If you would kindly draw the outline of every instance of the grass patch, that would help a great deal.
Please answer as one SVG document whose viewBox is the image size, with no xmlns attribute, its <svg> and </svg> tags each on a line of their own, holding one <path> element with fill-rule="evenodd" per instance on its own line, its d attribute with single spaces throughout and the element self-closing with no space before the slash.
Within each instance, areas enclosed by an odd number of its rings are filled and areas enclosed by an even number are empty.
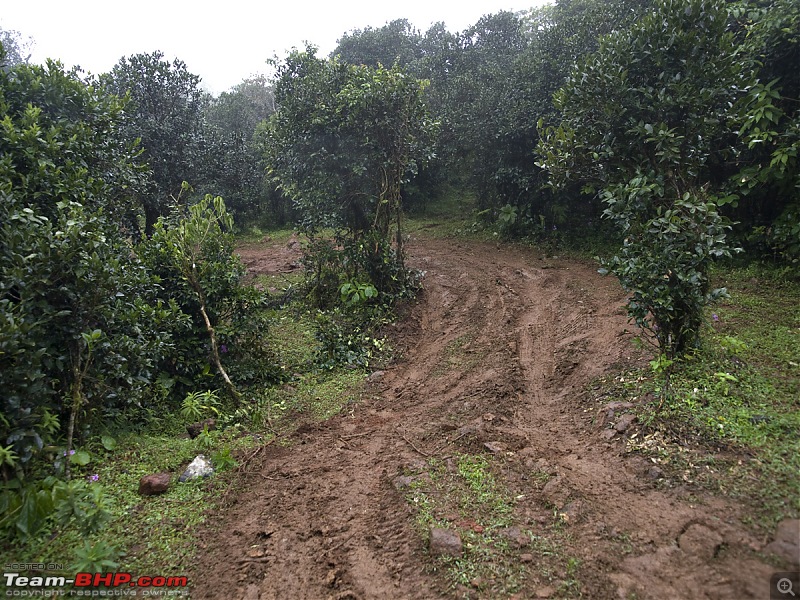
<svg viewBox="0 0 800 600">
<path fill-rule="evenodd" d="M 78 570 L 87 570 L 78 553 L 92 547 L 95 558 L 110 561 L 105 570 L 127 570 L 136 574 L 183 575 L 191 564 L 196 547 L 195 530 L 203 522 L 205 512 L 214 507 L 220 490 L 228 486 L 228 474 L 219 472 L 210 478 L 177 483 L 177 478 L 192 459 L 201 452 L 209 456 L 226 449 L 236 455 L 252 447 L 256 440 L 234 428 L 215 433 L 204 441 L 192 440 L 183 434 L 183 421 L 168 418 L 169 424 L 161 423 L 162 431 L 158 433 L 130 433 L 119 435 L 115 449 L 73 474 L 73 479 L 88 478 L 97 479 L 91 485 L 103 490 L 102 506 L 112 514 L 108 522 L 98 533 L 86 535 L 75 528 L 52 526 L 19 547 L 3 547 L 0 558 L 5 562 L 61 564 L 64 570 L 46 574 L 71 576 Z M 143 497 L 138 494 L 139 481 L 142 476 L 158 472 L 169 472 L 173 474 L 171 486 L 167 493 L 157 496 Z"/>
<path fill-rule="evenodd" d="M 446 460 L 430 459 L 424 472 L 412 474 L 406 498 L 416 512 L 416 524 L 421 536 L 427 540 L 431 527 L 442 527 L 458 533 L 463 543 L 462 557 L 437 557 L 432 564 L 432 571 L 442 573 L 450 589 L 458 597 L 495 599 L 529 592 L 533 587 L 552 583 L 557 589 L 555 597 L 574 597 L 580 594 L 580 585 L 577 578 L 578 563 L 563 555 L 559 541 L 563 533 L 554 528 L 551 536 L 535 535 L 531 530 L 515 525 L 516 497 L 501 483 L 496 471 L 495 458 L 487 455 L 460 454 Z M 523 561 L 520 557 L 530 553 L 532 560 Z"/>
<path fill-rule="evenodd" d="M 708 311 L 708 325 L 702 349 L 675 364 L 667 390 L 664 380 L 647 371 L 624 374 L 604 383 L 606 392 L 628 400 L 649 397 L 654 401 L 641 405 L 640 418 L 645 424 L 645 430 L 629 443 L 629 448 L 647 455 L 668 468 L 674 477 L 712 487 L 719 492 L 746 500 L 751 505 L 754 524 L 771 529 L 781 519 L 800 516 L 800 340 L 800 284 L 788 277 L 749 269 L 721 269 L 716 275 L 718 283 L 728 286 L 731 297 Z"/>
</svg>

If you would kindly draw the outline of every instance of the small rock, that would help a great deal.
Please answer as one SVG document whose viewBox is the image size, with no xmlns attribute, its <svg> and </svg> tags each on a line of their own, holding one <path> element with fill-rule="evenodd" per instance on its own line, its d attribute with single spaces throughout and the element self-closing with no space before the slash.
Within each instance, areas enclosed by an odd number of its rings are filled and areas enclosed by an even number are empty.
<svg viewBox="0 0 800 600">
<path fill-rule="evenodd" d="M 475 588 L 480 588 L 484 581 L 480 576 L 478 576 L 471 580 L 471 585 Z"/>
<path fill-rule="evenodd" d="M 723 542 L 723 540 L 719 533 L 699 523 L 696 523 L 689 526 L 677 541 L 679 546 L 687 555 L 706 561 L 713 559 L 716 555 Z"/>
<path fill-rule="evenodd" d="M 632 414 L 624 414 L 617 422 L 614 427 L 615 430 L 620 433 L 624 433 L 631 425 L 636 419 L 636 416 Z"/>
<path fill-rule="evenodd" d="M 582 503 L 578 499 L 565 505 L 560 512 L 560 516 L 563 521 L 573 524 L 577 522 L 582 512 Z"/>
<path fill-rule="evenodd" d="M 530 538 L 522 532 L 519 526 L 512 526 L 507 528 L 506 528 L 499 531 L 500 535 L 507 539 L 514 547 L 521 548 L 527 546 L 530 542 Z"/>
<path fill-rule="evenodd" d="M 764 548 L 764 552 L 774 554 L 788 562 L 791 566 L 796 567 L 800 566 L 800 520 L 796 519 L 784 519 L 778 526 L 775 535 L 774 540 Z"/>
<path fill-rule="evenodd" d="M 406 464 L 404 468 L 408 471 L 413 472 L 421 472 L 427 470 L 429 464 L 424 460 L 415 458 L 410 461 Z"/>
<path fill-rule="evenodd" d="M 339 571 L 335 568 L 329 570 L 327 574 L 325 582 L 328 587 L 335 587 L 338 581 L 339 575 Z"/>
<path fill-rule="evenodd" d="M 559 509 L 563 507 L 571 492 L 560 475 L 550 480 L 545 486 L 542 492 L 543 495 L 546 500 Z"/>
<path fill-rule="evenodd" d="M 191 439 L 193 439 L 199 436 L 206 428 L 210 431 L 214 430 L 216 425 L 216 420 L 212 418 L 204 421 L 194 423 L 186 426 L 187 431 Z"/>
<path fill-rule="evenodd" d="M 616 411 L 628 409 L 633 408 L 633 404 L 629 402 L 619 401 L 615 401 L 609 403 L 604 406 L 604 410 L 612 410 Z"/>
<path fill-rule="evenodd" d="M 161 473 L 149 475 L 142 477 L 139 484 L 139 495 L 148 496 L 161 494 L 167 491 L 169 487 L 171 479 L 171 473 L 165 472 L 166 473 Z"/>
<path fill-rule="evenodd" d="M 209 460 L 202 454 L 196 457 L 188 466 L 184 473 L 180 476 L 179 481 L 184 482 L 190 479 L 201 477 L 207 477 L 213 474 L 214 470 Z"/>
<path fill-rule="evenodd" d="M 607 440 L 611 440 L 615 436 L 617 432 L 613 429 L 604 429 L 601 435 L 602 438 Z"/>
<path fill-rule="evenodd" d="M 616 401 L 605 404 L 598 409 L 597 418 L 597 425 L 600 427 L 613 420 L 617 412 L 632 408 L 634 404 L 627 402 Z"/>
<path fill-rule="evenodd" d="M 372 383 L 379 381 L 385 375 L 385 371 L 381 370 L 379 370 L 371 373 L 367 378 L 367 382 Z"/>
<path fill-rule="evenodd" d="M 656 466 L 652 466 L 647 472 L 647 477 L 651 479 L 656 480 L 663 478 L 664 474 L 663 470 Z"/>
<path fill-rule="evenodd" d="M 458 533 L 447 529 L 442 528 L 432 527 L 430 530 L 430 551 L 433 556 L 446 556 L 461 557 L 463 552 L 463 543 Z"/>
<path fill-rule="evenodd" d="M 393 484 L 396 489 L 401 491 L 409 488 L 414 481 L 415 481 L 416 477 L 412 476 L 402 476 L 394 477 Z"/>
<path fill-rule="evenodd" d="M 534 558 L 533 554 L 527 553 L 525 553 L 520 555 L 520 561 L 523 563 L 529 563 L 533 562 Z"/>
<path fill-rule="evenodd" d="M 494 441 L 490 441 L 483 444 L 484 448 L 493 454 L 499 454 L 505 452 L 505 445 L 501 442 Z"/>
</svg>

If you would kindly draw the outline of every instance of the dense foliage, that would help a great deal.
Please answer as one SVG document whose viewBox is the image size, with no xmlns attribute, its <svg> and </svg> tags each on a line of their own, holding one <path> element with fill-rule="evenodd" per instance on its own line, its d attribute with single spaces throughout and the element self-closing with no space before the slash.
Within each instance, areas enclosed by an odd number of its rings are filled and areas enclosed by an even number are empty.
<svg viewBox="0 0 800 600">
<path fill-rule="evenodd" d="M 0 492 L 0 533 L 25 539 L 53 520 L 64 525 L 77 518 L 79 526 L 95 532 L 107 516 L 100 486 L 86 487 L 86 481 L 70 481 L 74 471 L 92 462 L 88 446 L 116 424 L 132 425 L 157 411 L 177 406 L 181 393 L 195 388 L 198 378 L 215 370 L 234 395 L 239 395 L 220 359 L 218 338 L 237 350 L 229 356 L 241 359 L 243 381 L 261 381 L 269 371 L 269 353 L 264 351 L 264 320 L 253 314 L 260 304 L 260 293 L 242 285 L 243 268 L 232 255 L 231 220 L 221 199 L 208 197 L 153 224 L 154 235 L 137 246 L 142 206 L 147 197 L 150 172 L 140 162 L 140 150 L 125 136 L 125 101 L 53 61 L 44 66 L 21 64 L 0 71 L 0 315 L 0 385 L 4 390 L 0 427 L 0 466 L 4 484 Z M 105 436 L 103 445 L 113 445 L 113 439 Z"/>
<path fill-rule="evenodd" d="M 733 154 L 736 137 L 730 125 L 731 109 L 753 78 L 737 61 L 732 33 L 726 33 L 727 15 L 724 5 L 704 2 L 676 3 L 661 2 L 655 12 L 627 31 L 605 37 L 597 51 L 579 64 L 554 99 L 563 117 L 559 127 L 549 129 L 541 148 L 546 157 L 545 162 L 553 177 L 581 181 L 600 188 L 606 216 L 615 221 L 626 238 L 621 251 L 606 264 L 631 293 L 630 314 L 640 326 L 653 332 L 662 350 L 669 356 L 682 353 L 696 344 L 702 321 L 702 306 L 725 291 L 709 289 L 707 268 L 713 258 L 731 254 L 726 239 L 727 224 L 717 209 L 732 199 L 718 195 L 718 174 Z"/>
<path fill-rule="evenodd" d="M 486 15 L 462 32 L 451 32 L 440 22 L 421 34 L 406 19 L 345 33 L 332 57 L 322 59 L 311 46 L 274 63 L 274 78 L 253 77 L 212 99 L 182 61 L 156 52 L 125 57 L 97 81 L 55 63 L 28 65 L 29 45 L 18 33 L 0 30 L 0 385 L 4 390 L 0 420 L 0 469 L 3 475 L 1 532 L 25 539 L 49 522 L 79 521 L 87 533 L 105 522 L 103 491 L 73 476 L 92 459 L 88 448 L 111 427 L 179 409 L 195 416 L 227 399 L 241 410 L 260 384 L 285 378 L 269 345 L 269 300 L 244 283 L 244 267 L 233 254 L 233 222 L 271 225 L 299 219 L 310 240 L 305 251 L 306 295 L 314 302 L 304 315 L 316 325 L 316 366 L 366 366 L 380 344 L 370 329 L 414 283 L 403 259 L 403 208 L 416 209 L 443 192 L 462 199 L 459 211 L 473 211 L 502 235 L 546 237 L 565 230 L 583 238 L 605 227 L 620 244 L 603 265 L 630 291 L 629 314 L 657 343 L 666 363 L 698 345 L 705 305 L 725 293 L 710 286 L 709 265 L 743 247 L 749 256 L 796 268 L 800 256 L 800 6 L 796 1 L 562 0 L 527 12 Z"/>
<path fill-rule="evenodd" d="M 294 201 L 306 230 L 312 234 L 320 228 L 331 228 L 340 233 L 344 250 L 339 259 L 341 275 L 347 280 L 373 284 L 381 293 L 395 294 L 406 286 L 402 256 L 401 187 L 432 155 L 430 142 L 434 129 L 423 102 L 424 83 L 405 74 L 399 67 L 389 68 L 348 65 L 336 59 L 319 59 L 312 47 L 303 52 L 294 51 L 278 69 L 275 91 L 278 109 L 264 129 L 264 144 L 269 172 L 280 189 Z M 318 290 L 324 281 L 321 272 L 315 284 Z M 338 296 L 338 284 L 332 290 Z"/>
<path fill-rule="evenodd" d="M 203 152 L 202 127 L 202 111 L 205 101 L 199 86 L 200 78 L 189 72 L 185 64 L 178 59 L 168 62 L 160 51 L 149 54 L 137 54 L 120 60 L 110 72 L 102 77 L 103 86 L 108 92 L 129 100 L 121 124 L 121 132 L 128 141 L 140 140 L 144 158 L 151 170 L 152 185 L 144 196 L 145 232 L 150 235 L 159 216 L 169 213 L 168 202 L 171 197 L 178 197 L 183 181 L 195 182 L 197 157 Z"/>
</svg>

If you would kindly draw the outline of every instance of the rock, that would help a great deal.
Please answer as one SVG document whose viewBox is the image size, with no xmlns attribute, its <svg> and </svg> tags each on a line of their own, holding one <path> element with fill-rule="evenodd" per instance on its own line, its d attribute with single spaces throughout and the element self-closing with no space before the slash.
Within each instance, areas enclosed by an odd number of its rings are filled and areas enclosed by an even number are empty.
<svg viewBox="0 0 800 600">
<path fill-rule="evenodd" d="M 405 465 L 404 469 L 410 472 L 421 472 L 426 471 L 428 467 L 428 464 L 425 460 L 416 458 L 411 460 Z"/>
<path fill-rule="evenodd" d="M 408 489 L 411 485 L 417 478 L 413 476 L 408 476 L 400 475 L 402 476 L 395 477 L 393 481 L 394 486 L 397 490 L 402 491 Z"/>
<path fill-rule="evenodd" d="M 561 519 L 565 522 L 573 524 L 577 522 L 583 511 L 583 506 L 580 500 L 574 500 L 563 507 L 560 512 Z"/>
<path fill-rule="evenodd" d="M 215 419 L 211 418 L 204 421 L 194 423 L 186 426 L 187 431 L 191 439 L 193 439 L 199 436 L 206 428 L 210 431 L 214 430 L 216 425 Z"/>
<path fill-rule="evenodd" d="M 563 477 L 557 476 L 550 480 L 545 486 L 542 492 L 545 499 L 551 504 L 561 510 L 570 494 L 570 490 L 565 483 Z"/>
<path fill-rule="evenodd" d="M 604 429 L 602 433 L 601 432 L 601 437 L 607 440 L 611 440 L 616 434 L 617 432 L 613 429 Z"/>
<path fill-rule="evenodd" d="M 461 557 L 463 552 L 463 543 L 458 533 L 447 529 L 442 528 L 432 527 L 430 530 L 430 551 L 433 556 L 446 556 Z"/>
<path fill-rule="evenodd" d="M 619 433 L 624 433 L 631 425 L 636 419 L 636 416 L 632 414 L 624 414 L 617 422 L 613 428 Z"/>
<path fill-rule="evenodd" d="M 520 555 L 520 561 L 523 563 L 530 563 L 534 561 L 534 555 L 529 553 L 525 553 Z"/>
<path fill-rule="evenodd" d="M 499 454 L 505 452 L 506 449 L 504 443 L 495 441 L 490 441 L 483 444 L 484 448 L 493 454 Z"/>
<path fill-rule="evenodd" d="M 619 401 L 615 401 L 609 403 L 604 406 L 604 410 L 618 411 L 633 408 L 633 404 L 629 402 Z"/>
<path fill-rule="evenodd" d="M 379 381 L 385 375 L 385 371 L 381 370 L 379 370 L 371 373 L 367 378 L 367 382 L 369 383 L 373 383 Z"/>
<path fill-rule="evenodd" d="M 166 472 L 144 476 L 140 479 L 139 488 L 139 494 L 145 496 L 150 496 L 164 493 L 168 490 L 172 477 L 171 473 Z"/>
<path fill-rule="evenodd" d="M 651 479 L 656 480 L 663 478 L 664 474 L 663 470 L 656 466 L 652 466 L 647 472 L 647 477 Z"/>
<path fill-rule="evenodd" d="M 688 555 L 706 561 L 713 559 L 716 555 L 723 542 L 723 540 L 719 533 L 699 523 L 696 523 L 689 526 L 683 534 L 679 537 L 678 542 L 679 547 Z"/>
<path fill-rule="evenodd" d="M 201 477 L 207 477 L 213 474 L 214 470 L 209 460 L 203 455 L 198 455 L 188 466 L 184 473 L 180 476 L 179 481 L 184 482 L 190 479 Z"/>
<path fill-rule="evenodd" d="M 518 526 L 513 526 L 500 530 L 499 533 L 502 537 L 506 538 L 515 548 L 520 548 L 527 546 L 530 542 L 530 538 L 526 535 L 523 532 Z"/>
<path fill-rule="evenodd" d="M 800 520 L 796 519 L 784 519 L 778 526 L 773 541 L 764 548 L 764 552 L 773 554 L 788 562 L 792 567 L 800 567 Z"/>
<path fill-rule="evenodd" d="M 633 404 L 628 402 L 615 401 L 606 404 L 598 409 L 597 418 L 597 426 L 602 427 L 607 423 L 613 420 L 616 414 L 621 411 L 628 409 L 633 408 Z"/>
</svg>

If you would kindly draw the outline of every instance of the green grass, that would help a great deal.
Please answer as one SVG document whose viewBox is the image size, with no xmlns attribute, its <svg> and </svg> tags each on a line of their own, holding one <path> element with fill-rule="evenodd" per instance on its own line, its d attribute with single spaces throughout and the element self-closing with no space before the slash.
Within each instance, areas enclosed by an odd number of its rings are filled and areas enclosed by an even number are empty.
<svg viewBox="0 0 800 600">
<path fill-rule="evenodd" d="M 428 539 L 431 526 L 446 528 L 458 533 L 463 543 L 462 557 L 441 556 L 432 560 L 431 571 L 441 573 L 450 590 L 457 596 L 490 599 L 508 597 L 531 589 L 530 583 L 535 580 L 538 584 L 560 582 L 556 597 L 577 597 L 581 592 L 577 576 L 578 564 L 562 551 L 563 534 L 556 526 L 546 535 L 535 535 L 531 530 L 515 525 L 516 498 L 497 476 L 497 458 L 489 455 L 461 454 L 446 460 L 430 459 L 422 472 L 414 472 L 405 498 L 416 514 L 416 524 L 421 537 Z M 534 558 L 530 563 L 522 562 L 520 556 L 529 552 Z"/>
<path fill-rule="evenodd" d="M 422 234 L 436 237 L 469 239 L 482 241 L 499 239 L 499 233 L 491 224 L 487 214 L 477 210 L 477 200 L 473 194 L 451 190 L 442 197 L 428 204 L 422 209 L 418 209 L 409 213 L 406 217 L 404 225 L 404 232 L 413 236 Z"/>
<path fill-rule="evenodd" d="M 228 484 L 228 475 L 222 471 L 210 478 L 178 483 L 177 478 L 189 462 L 199 453 L 210 454 L 224 446 L 240 453 L 253 446 L 254 440 L 248 436 L 240 436 L 235 428 L 212 437 L 213 446 L 202 448 L 197 441 L 180 436 L 183 424 L 179 419 L 171 419 L 170 431 L 154 434 L 130 433 L 119 436 L 114 450 L 102 456 L 94 453 L 94 461 L 72 474 L 75 479 L 96 475 L 98 482 L 90 484 L 103 487 L 106 508 L 113 514 L 110 522 L 99 532 L 86 537 L 74 527 L 61 528 L 54 526 L 22 545 L 3 548 L 1 559 L 5 562 L 51 563 L 65 565 L 64 575 L 73 574 L 78 558 L 76 552 L 86 541 L 91 545 L 102 543 L 113 550 L 107 556 L 126 569 L 138 574 L 154 574 L 182 575 L 190 564 L 196 547 L 195 534 L 204 517 L 205 511 L 214 507 L 218 491 Z M 139 480 L 142 476 L 159 472 L 172 472 L 173 478 L 170 490 L 162 496 L 141 497 L 138 493 Z"/>
<path fill-rule="evenodd" d="M 648 425 L 643 433 L 631 442 L 630 449 L 648 454 L 669 469 L 674 478 L 710 486 L 720 492 L 742 499 L 751 505 L 754 524 L 770 529 L 783 518 L 800 516 L 800 351 L 800 284 L 787 277 L 751 269 L 721 269 L 716 275 L 717 283 L 728 286 L 731 297 L 709 310 L 702 348 L 674 365 L 668 389 L 664 389 L 663 380 L 646 371 L 619 376 L 616 382 L 606 381 L 606 388 L 622 398 L 649 396 L 655 400 L 642 406 L 640 417 Z"/>
</svg>

